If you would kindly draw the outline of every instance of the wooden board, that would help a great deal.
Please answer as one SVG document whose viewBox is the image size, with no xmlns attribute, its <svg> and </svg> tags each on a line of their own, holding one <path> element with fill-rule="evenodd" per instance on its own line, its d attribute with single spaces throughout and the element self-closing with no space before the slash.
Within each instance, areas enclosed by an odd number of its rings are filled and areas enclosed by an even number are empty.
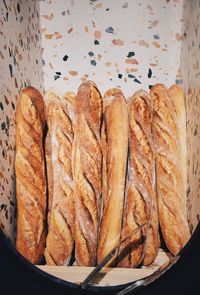
<svg viewBox="0 0 200 295">
<path fill-rule="evenodd" d="M 94 285 L 103 286 L 111 286 L 123 284 L 137 280 L 145 277 L 151 274 L 164 264 L 169 261 L 169 255 L 171 254 L 166 253 L 161 249 L 160 249 L 157 257 L 153 264 L 147 267 L 143 267 L 139 269 L 121 268 L 104 268 L 98 275 L 93 283 Z M 57 266 L 37 265 L 37 267 L 46 272 L 54 276 L 64 280 L 79 284 L 79 283 L 83 281 L 94 268 L 95 267 L 90 267 L 68 266 Z"/>
</svg>

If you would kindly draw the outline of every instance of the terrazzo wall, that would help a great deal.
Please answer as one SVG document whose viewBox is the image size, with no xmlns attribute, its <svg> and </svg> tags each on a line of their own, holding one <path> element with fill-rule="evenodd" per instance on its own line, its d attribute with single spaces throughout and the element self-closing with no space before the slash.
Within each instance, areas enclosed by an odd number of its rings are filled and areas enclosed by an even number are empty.
<svg viewBox="0 0 200 295">
<path fill-rule="evenodd" d="M 191 229 L 194 230 L 200 219 L 200 56 L 200 2 L 196 0 L 190 1 L 185 0 L 183 8 L 183 21 L 182 34 L 183 38 L 182 42 L 181 59 L 181 72 L 183 81 L 183 85 L 186 95 L 187 130 L 187 136 L 188 178 L 188 212 Z"/>
<path fill-rule="evenodd" d="M 43 91 L 42 63 L 40 37 L 39 30 L 39 3 L 36 1 L 23 0 L 19 1 L 3 0 L 0 3 L 0 131 L 0 218 L 0 226 L 8 236 L 13 237 L 13 230 L 15 230 L 16 218 L 16 205 L 14 190 L 14 154 L 15 132 L 15 110 L 18 95 L 22 87 L 28 85 L 32 85 Z"/>
<path fill-rule="evenodd" d="M 87 79 L 95 80 L 102 94 L 110 87 L 121 87 L 126 96 L 132 95 L 135 90 L 142 87 L 148 91 L 149 86 L 158 82 L 162 82 L 168 85 L 179 82 L 180 76 L 179 68 L 180 64 L 182 13 L 182 9 L 183 1 L 173 0 L 169 1 L 163 0 L 150 0 L 146 1 L 138 0 L 108 0 L 104 1 L 86 0 L 46 0 L 40 2 L 41 27 L 42 43 L 44 49 L 43 54 L 45 90 L 53 85 L 63 92 L 67 90 L 76 91 L 81 82 Z"/>
</svg>

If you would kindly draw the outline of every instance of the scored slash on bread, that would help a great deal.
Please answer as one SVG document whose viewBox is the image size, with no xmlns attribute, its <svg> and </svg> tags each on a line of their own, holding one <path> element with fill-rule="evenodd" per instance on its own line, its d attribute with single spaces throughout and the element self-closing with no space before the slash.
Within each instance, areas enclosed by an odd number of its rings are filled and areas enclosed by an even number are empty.
<svg viewBox="0 0 200 295">
<path fill-rule="evenodd" d="M 49 204 L 48 205 L 49 209 L 48 216 L 48 233 L 46 241 L 45 258 L 48 265 L 68 265 L 70 261 L 72 252 L 74 245 L 74 225 L 75 219 L 74 196 L 74 189 L 72 173 L 72 152 L 73 130 L 72 121 L 71 121 L 66 103 L 66 99 L 65 98 L 51 90 L 46 94 L 47 108 L 47 119 L 48 131 L 45 146 L 47 170 Z"/>
<path fill-rule="evenodd" d="M 183 185 L 183 179 L 180 153 L 181 149 L 179 138 L 179 130 L 177 120 L 181 122 L 181 118 L 176 117 L 175 110 L 173 104 L 173 96 L 170 97 L 170 93 L 163 84 L 157 84 L 152 87 L 150 92 L 153 104 L 153 124 L 154 144 L 156 151 L 156 172 L 157 180 L 156 178 L 159 219 L 160 225 L 165 243 L 172 254 L 177 255 L 190 238 L 190 233 L 185 211 L 185 193 Z M 181 102 L 179 107 L 182 107 Z"/>
<path fill-rule="evenodd" d="M 153 143 L 152 128 L 152 113 L 151 100 L 149 94 L 142 90 L 135 92 L 128 102 L 129 128 L 129 146 L 128 169 L 128 175 L 124 211 L 122 233 L 122 238 L 126 237 L 135 229 L 142 224 L 149 221 L 149 224 L 135 234 L 121 246 L 118 258 L 118 266 L 123 267 L 135 267 L 143 261 L 143 265 L 149 265 L 154 261 L 157 255 L 159 246 L 158 220 L 156 194 L 155 187 L 155 159 Z"/>
<path fill-rule="evenodd" d="M 100 233 L 98 249 L 98 263 L 102 261 L 103 259 L 109 252 L 120 240 L 123 209 L 125 184 L 126 178 L 126 170 L 128 146 L 128 117 L 126 101 L 120 89 L 110 89 L 105 94 L 103 99 L 104 111 L 103 117 L 102 138 L 103 164 L 103 173 L 102 178 L 103 188 L 103 193 L 102 218 L 100 228 Z M 109 265 L 115 265 L 115 256 L 109 263 Z"/>
<path fill-rule="evenodd" d="M 44 253 L 46 233 L 45 224 L 46 198 L 46 187 L 44 161 L 43 146 L 43 130 L 46 118 L 46 113 L 44 101 L 42 95 L 34 88 L 29 86 L 29 87 L 24 88 L 18 100 L 16 114 L 16 153 L 15 162 L 16 184 L 16 193 L 18 210 L 16 247 L 19 252 L 31 262 L 34 264 L 40 263 Z"/>
</svg>

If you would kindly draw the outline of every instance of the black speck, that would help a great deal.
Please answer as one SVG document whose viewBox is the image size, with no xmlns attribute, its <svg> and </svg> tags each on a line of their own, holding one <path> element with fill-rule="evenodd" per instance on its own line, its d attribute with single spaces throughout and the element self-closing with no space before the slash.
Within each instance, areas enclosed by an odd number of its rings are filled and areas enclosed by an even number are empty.
<svg viewBox="0 0 200 295">
<path fill-rule="evenodd" d="M 5 214 L 6 219 L 8 219 L 8 209 L 7 211 L 6 209 Z"/>
<path fill-rule="evenodd" d="M 154 39 L 156 40 L 160 39 L 159 35 L 158 34 L 154 34 L 156 35 L 153 35 Z"/>
<path fill-rule="evenodd" d="M 109 11 L 110 9 L 111 8 L 106 8 L 106 11 Z"/>
<path fill-rule="evenodd" d="M 63 61 L 67 61 L 68 59 L 68 55 L 66 55 L 63 57 Z"/>
<path fill-rule="evenodd" d="M 66 12 L 67 11 L 62 11 L 61 15 L 65 16 Z"/>
<path fill-rule="evenodd" d="M 3 112 L 4 108 L 2 102 L 0 102 L 0 107 Z"/>
<path fill-rule="evenodd" d="M 94 54 L 91 50 L 89 53 L 88 51 L 88 55 L 91 57 L 95 55 Z"/>
<path fill-rule="evenodd" d="M 98 40 L 94 40 L 94 44 L 97 45 L 99 45 L 99 41 Z"/>
<path fill-rule="evenodd" d="M 4 122 L 2 122 L 1 127 L 2 130 L 5 130 L 6 126 L 6 123 Z"/>
<path fill-rule="evenodd" d="M 118 74 L 118 78 L 121 79 L 122 78 L 122 74 Z"/>
<path fill-rule="evenodd" d="M 91 60 L 90 64 L 91 62 L 91 65 L 96 66 L 96 61 L 95 60 Z"/>
<path fill-rule="evenodd" d="M 61 74 L 61 72 L 55 72 L 55 74 L 60 76 Z"/>
<path fill-rule="evenodd" d="M 42 65 L 45 65 L 45 61 L 46 60 L 42 59 Z"/>
<path fill-rule="evenodd" d="M 55 81 L 61 77 L 58 75 L 54 75 L 54 79 Z"/>
<path fill-rule="evenodd" d="M 2 153 L 3 159 L 5 156 L 5 150 L 3 148 Z"/>
<path fill-rule="evenodd" d="M 133 57 L 134 55 L 135 57 L 135 53 L 133 52 L 129 52 L 127 56 L 129 58 Z"/>
<path fill-rule="evenodd" d="M 21 4 L 17 3 L 17 12 L 20 13 L 20 5 Z"/>
<path fill-rule="evenodd" d="M 36 64 L 38 64 L 38 60 L 36 58 Z"/>
<path fill-rule="evenodd" d="M 131 78 L 135 78 L 135 76 L 131 74 L 128 74 L 128 77 Z"/>
<path fill-rule="evenodd" d="M 9 66 L 10 76 L 13 77 L 13 72 L 12 65 L 10 63 Z"/>
<path fill-rule="evenodd" d="M 198 126 L 196 124 L 196 127 L 194 131 L 194 136 L 196 136 L 198 131 Z"/>
<path fill-rule="evenodd" d="M 136 78 L 135 77 L 134 82 L 141 84 L 141 82 Z"/>
<path fill-rule="evenodd" d="M 105 31 L 108 33 L 113 33 L 114 31 L 115 30 L 111 27 L 108 27 Z"/>
<path fill-rule="evenodd" d="M 151 89 L 153 86 L 154 85 L 149 85 L 149 89 Z"/>
<path fill-rule="evenodd" d="M 152 71 L 149 67 L 148 76 L 148 78 L 151 78 L 152 76 Z"/>
<path fill-rule="evenodd" d="M 20 16 L 19 19 L 19 20 L 21 24 L 23 20 L 23 16 Z"/>
<path fill-rule="evenodd" d="M 15 106 L 13 102 L 11 102 L 11 103 L 13 110 L 15 110 Z"/>
</svg>

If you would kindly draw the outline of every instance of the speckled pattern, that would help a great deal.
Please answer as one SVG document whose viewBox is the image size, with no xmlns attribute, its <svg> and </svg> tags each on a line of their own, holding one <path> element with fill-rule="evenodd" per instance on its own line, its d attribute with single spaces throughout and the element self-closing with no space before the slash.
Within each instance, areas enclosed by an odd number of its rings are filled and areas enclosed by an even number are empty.
<svg viewBox="0 0 200 295">
<path fill-rule="evenodd" d="M 199 1 L 167 0 L 150 0 L 146 1 L 138 0 L 101 0 L 48 0 L 40 1 L 18 0 L 1 0 L 0 5 L 0 76 L 1 80 L 0 119 L 1 134 L 0 139 L 0 226 L 8 237 L 12 237 L 16 227 L 16 204 L 14 188 L 14 169 L 15 124 L 14 120 L 17 97 L 21 88 L 31 84 L 43 92 L 52 86 L 57 88 L 60 92 L 71 91 L 76 92 L 81 82 L 87 79 L 91 79 L 95 81 L 102 93 L 110 87 L 121 87 L 124 93 L 128 97 L 141 87 L 147 90 L 155 83 L 162 82 L 169 86 L 175 82 L 180 83 L 182 77 L 186 95 L 187 120 L 188 136 L 187 140 L 188 148 L 188 211 L 191 229 L 194 230 L 200 217 L 200 185 L 199 146 L 200 132 L 199 128 L 200 106 L 200 86 L 198 82 L 200 74 L 198 59 L 200 44 L 195 40 L 200 40 L 200 31 L 198 25 L 200 18 L 200 6 Z"/>
<path fill-rule="evenodd" d="M 187 196 L 188 206 L 188 215 L 191 229 L 194 231 L 200 219 L 200 122 L 200 66 L 199 62 L 200 48 L 200 32 L 199 28 L 200 16 L 200 2 L 195 0 L 191 1 L 184 0 L 183 18 L 184 19 L 182 32 L 183 38 L 181 56 L 181 71 L 184 89 L 186 94 L 187 129 L 187 144 L 188 166 L 188 192 Z"/>
<path fill-rule="evenodd" d="M 43 55 L 45 88 L 47 89 L 53 85 L 63 92 L 67 90 L 76 91 L 81 82 L 86 79 L 90 79 L 96 82 L 102 93 L 110 87 L 121 87 L 126 96 L 132 95 L 134 91 L 142 87 L 147 91 L 152 84 L 159 82 L 163 82 L 168 86 L 178 80 L 179 83 L 180 75 L 179 68 L 180 64 L 181 34 L 182 1 L 174 0 L 167 1 L 153 0 L 144 1 L 138 0 L 108 0 L 104 1 L 84 0 L 46 0 L 40 2 L 42 44 L 44 48 Z"/>
<path fill-rule="evenodd" d="M 0 124 L 1 131 L 0 140 L 0 226 L 9 237 L 14 238 L 13 231 L 16 227 L 16 204 L 14 188 L 14 159 L 15 137 L 15 113 L 17 98 L 22 87 L 30 84 L 36 87 L 40 90 L 43 90 L 42 68 L 42 62 L 40 40 L 40 34 L 38 34 L 39 26 L 39 3 L 35 1 L 23 0 L 19 1 L 1 0 L 0 3 L 0 79 Z"/>
</svg>

